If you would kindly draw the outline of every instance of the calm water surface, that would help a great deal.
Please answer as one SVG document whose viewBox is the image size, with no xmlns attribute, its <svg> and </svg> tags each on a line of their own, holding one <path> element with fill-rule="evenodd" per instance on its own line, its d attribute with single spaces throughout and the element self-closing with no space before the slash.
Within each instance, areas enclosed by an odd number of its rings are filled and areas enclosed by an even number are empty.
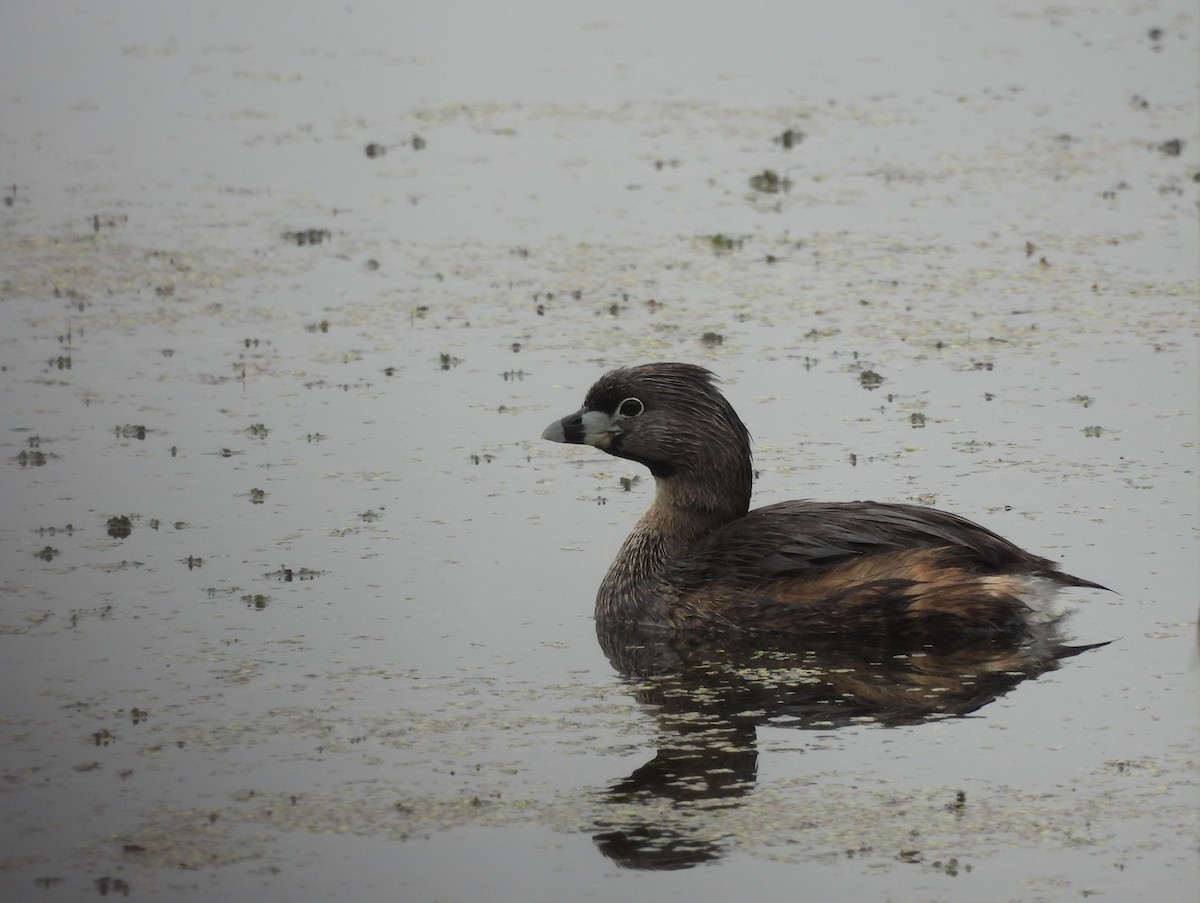
<svg viewBox="0 0 1200 903">
<path fill-rule="evenodd" d="M 740 893 L 874 900 L 1193 900 L 1198 882 L 1198 310 L 1197 15 L 1191 3 L 1032 4 L 820 7 L 764 3 L 744 8 L 443 4 L 436 11 L 370 2 L 332 8 L 33 4 L 7 10 L 0 46 L 0 497 L 0 893 L 6 899 L 512 900 L 723 900 Z M 608 366 L 660 358 L 712 367 L 755 436 L 758 502 L 797 497 L 915 501 L 960 512 L 1118 592 L 1071 592 L 1068 641 L 1110 644 L 1055 663 L 1035 656 L 911 656 L 815 646 L 762 651 L 595 635 L 591 599 L 616 547 L 651 497 L 651 480 L 629 463 L 535 439 Z"/>
</svg>

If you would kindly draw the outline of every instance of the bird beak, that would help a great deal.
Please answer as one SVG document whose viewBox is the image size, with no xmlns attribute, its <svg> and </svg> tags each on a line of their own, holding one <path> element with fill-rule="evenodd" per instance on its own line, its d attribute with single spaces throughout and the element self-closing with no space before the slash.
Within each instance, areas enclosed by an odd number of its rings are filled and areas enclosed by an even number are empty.
<svg viewBox="0 0 1200 903">
<path fill-rule="evenodd" d="M 603 449 L 610 445 L 615 432 L 619 432 L 610 416 L 600 411 L 589 411 L 582 409 L 556 421 L 546 428 L 542 435 L 543 439 L 557 442 L 575 444 L 587 444 Z"/>
<path fill-rule="evenodd" d="M 542 439 L 563 443 L 581 444 L 584 442 L 583 409 L 555 421 L 546 428 L 542 434 Z"/>
</svg>

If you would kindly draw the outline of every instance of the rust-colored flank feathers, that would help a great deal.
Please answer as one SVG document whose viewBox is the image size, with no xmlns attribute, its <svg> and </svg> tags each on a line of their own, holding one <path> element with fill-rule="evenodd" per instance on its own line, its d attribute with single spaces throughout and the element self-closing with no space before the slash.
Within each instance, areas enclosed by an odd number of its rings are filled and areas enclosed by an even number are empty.
<svg viewBox="0 0 1200 903">
<path fill-rule="evenodd" d="M 588 444 L 647 466 L 656 479 L 656 498 L 622 546 L 597 594 L 596 617 L 601 622 L 690 630 L 852 635 L 875 641 L 939 644 L 980 641 L 1022 643 L 1062 616 L 1049 606 L 1060 587 L 1105 588 L 1060 571 L 1053 562 L 1025 551 L 983 527 L 950 513 L 916 506 L 867 502 L 836 503 L 788 501 L 748 511 L 752 479 L 750 439 L 745 427 L 705 369 L 688 364 L 659 363 L 611 371 L 590 389 L 581 410 L 552 424 L 542 436 L 555 441 Z"/>
</svg>

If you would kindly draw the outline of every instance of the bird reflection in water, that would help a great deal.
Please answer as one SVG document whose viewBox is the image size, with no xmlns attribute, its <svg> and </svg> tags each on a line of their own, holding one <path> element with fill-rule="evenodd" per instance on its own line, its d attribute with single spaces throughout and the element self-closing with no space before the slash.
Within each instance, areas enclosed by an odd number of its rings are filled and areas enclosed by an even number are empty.
<svg viewBox="0 0 1200 903">
<path fill-rule="evenodd" d="M 1033 645 L 967 645 L 937 649 L 867 648 L 838 637 L 794 639 L 785 636 L 719 635 L 645 630 L 632 626 L 600 623 L 597 627 L 599 641 L 612 666 L 627 680 L 637 701 L 653 713 L 659 732 L 657 755 L 606 791 L 594 838 L 602 853 L 625 868 L 677 870 L 715 859 L 724 854 L 721 845 L 687 834 L 685 817 L 666 825 L 660 816 L 663 801 L 682 810 L 706 801 L 725 801 L 729 806 L 753 790 L 758 766 L 757 726 L 827 731 L 859 723 L 896 726 L 970 715 L 1027 680 L 1058 668 L 1061 660 L 1104 644 L 1069 646 L 1052 630 Z"/>
</svg>

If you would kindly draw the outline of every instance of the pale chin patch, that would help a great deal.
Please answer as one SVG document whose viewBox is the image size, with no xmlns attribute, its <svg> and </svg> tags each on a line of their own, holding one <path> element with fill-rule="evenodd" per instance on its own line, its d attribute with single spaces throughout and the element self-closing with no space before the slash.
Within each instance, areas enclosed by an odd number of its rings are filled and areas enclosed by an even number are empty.
<svg viewBox="0 0 1200 903">
<path fill-rule="evenodd" d="M 602 450 L 606 450 L 612 445 L 614 421 L 612 417 L 602 411 L 588 411 L 581 416 L 584 429 L 584 442 Z"/>
</svg>

